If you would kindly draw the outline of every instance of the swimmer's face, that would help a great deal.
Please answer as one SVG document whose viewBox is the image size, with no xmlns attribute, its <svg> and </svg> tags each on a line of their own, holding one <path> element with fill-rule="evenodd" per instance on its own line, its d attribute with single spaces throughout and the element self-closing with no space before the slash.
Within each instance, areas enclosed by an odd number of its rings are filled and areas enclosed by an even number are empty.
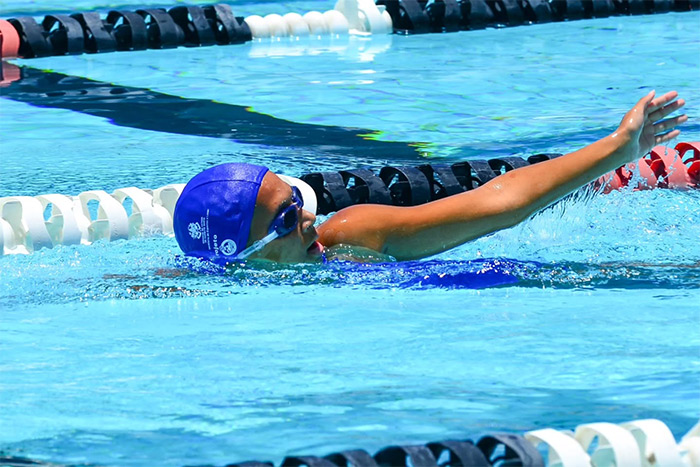
<svg viewBox="0 0 700 467">
<path fill-rule="evenodd" d="M 258 252 L 252 255 L 250 259 L 263 259 L 285 263 L 312 262 L 318 261 L 321 253 L 316 242 L 318 235 L 314 227 L 316 218 L 314 214 L 301 208 L 298 213 L 299 221 L 295 229 L 289 234 L 274 240 Z M 257 198 L 248 245 L 266 236 L 273 220 L 286 208 L 292 204 L 292 188 L 272 172 L 268 172 L 264 177 Z"/>
</svg>

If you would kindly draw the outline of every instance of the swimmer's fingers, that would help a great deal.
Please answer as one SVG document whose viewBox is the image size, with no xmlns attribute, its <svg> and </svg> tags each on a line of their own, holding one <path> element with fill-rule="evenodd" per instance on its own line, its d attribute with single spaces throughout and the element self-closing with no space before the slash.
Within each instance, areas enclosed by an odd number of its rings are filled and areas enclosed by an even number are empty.
<svg viewBox="0 0 700 467">
<path fill-rule="evenodd" d="M 680 130 L 674 130 L 677 126 L 683 123 L 688 119 L 687 115 L 683 115 L 658 122 L 653 125 L 655 139 L 655 143 L 658 144 L 672 139 L 676 137 L 680 134 Z"/>
<path fill-rule="evenodd" d="M 649 113 L 653 112 L 664 106 L 678 97 L 678 91 L 671 91 L 659 96 L 652 95 L 653 98 L 650 103 L 647 109 Z"/>
<path fill-rule="evenodd" d="M 665 104 L 648 113 L 648 117 L 651 122 L 656 122 L 664 118 L 668 115 L 676 111 L 681 108 L 685 105 L 685 101 L 682 99 L 678 99 Z"/>
<path fill-rule="evenodd" d="M 665 134 L 659 135 L 655 137 L 655 144 L 660 144 L 671 140 L 675 138 L 680 134 L 680 130 L 674 130 L 670 132 Z"/>
<path fill-rule="evenodd" d="M 676 117 L 664 120 L 658 122 L 653 124 L 654 134 L 656 135 L 661 133 L 665 133 L 671 130 L 683 123 L 689 118 L 685 114 Z"/>
</svg>

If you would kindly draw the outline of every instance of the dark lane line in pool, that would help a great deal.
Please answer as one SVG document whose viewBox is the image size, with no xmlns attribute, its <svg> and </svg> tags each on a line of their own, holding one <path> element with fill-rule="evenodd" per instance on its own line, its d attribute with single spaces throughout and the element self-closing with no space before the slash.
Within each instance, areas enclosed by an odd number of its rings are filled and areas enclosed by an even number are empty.
<svg viewBox="0 0 700 467">
<path fill-rule="evenodd" d="M 0 96 L 40 107 L 61 108 L 108 119 L 115 125 L 159 132 L 229 139 L 242 143 L 275 146 L 310 148 L 328 153 L 350 156 L 368 156 L 387 159 L 422 159 L 421 143 L 381 141 L 372 138 L 380 133 L 374 130 L 298 123 L 255 112 L 246 107 L 207 100 L 187 98 L 165 94 L 144 88 L 129 87 L 27 67 L 21 67 L 21 78 L 0 89 Z"/>
</svg>

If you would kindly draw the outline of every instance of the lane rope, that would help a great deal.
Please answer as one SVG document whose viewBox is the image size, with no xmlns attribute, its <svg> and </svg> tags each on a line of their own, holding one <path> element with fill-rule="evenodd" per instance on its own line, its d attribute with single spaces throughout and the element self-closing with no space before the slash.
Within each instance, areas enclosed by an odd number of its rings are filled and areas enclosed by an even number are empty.
<svg viewBox="0 0 700 467">
<path fill-rule="evenodd" d="M 667 425 L 657 419 L 644 419 L 617 424 L 604 422 L 583 424 L 576 427 L 574 431 L 545 428 L 526 432 L 522 435 L 507 433 L 489 433 L 482 436 L 475 442 L 471 440 L 447 440 L 415 445 L 394 445 L 382 448 L 373 455 L 362 449 L 345 450 L 323 456 L 309 455 L 286 456 L 279 465 L 283 467 L 492 467 L 500 466 L 546 467 L 700 467 L 700 421 L 677 444 Z M 17 457 L 0 457 L 0 465 L 8 467 L 18 467 L 30 464 L 49 467 L 68 467 L 61 465 Z M 274 462 L 254 460 L 227 464 L 227 467 L 275 467 Z"/>
<path fill-rule="evenodd" d="M 145 236 L 173 234 L 172 218 L 175 205 L 185 184 L 169 184 L 155 189 L 142 189 L 135 187 L 120 188 L 111 193 L 100 190 L 89 190 L 74 196 L 59 194 L 44 194 L 36 196 L 11 196 L 0 198 L 0 251 L 2 255 L 31 253 L 42 248 L 51 248 L 58 245 L 90 244 L 99 240 L 111 241 Z M 366 203 L 390 204 L 400 206 L 415 206 L 479 187 L 502 173 L 556 157 L 562 154 L 539 154 L 527 158 L 507 157 L 459 162 L 451 165 L 438 163 L 415 166 L 386 166 L 375 172 L 364 168 L 330 172 L 307 173 L 295 180 L 302 185 L 306 203 L 317 214 L 326 215 L 352 205 Z M 700 142 L 681 142 L 673 148 L 658 146 L 647 156 L 600 178 L 593 186 L 605 193 L 626 187 L 638 190 L 656 188 L 687 189 L 700 188 Z M 645 166 L 647 171 L 636 170 Z"/>
<path fill-rule="evenodd" d="M 177 6 L 170 8 L 145 8 L 134 11 L 112 10 L 103 16 L 96 12 L 46 15 L 39 23 L 32 15 L 0 20 L 0 58 L 25 58 L 105 52 L 237 44 L 254 41 L 290 38 L 355 35 L 408 34 L 438 33 L 533 24 L 617 16 L 696 11 L 700 10 L 700 0 L 375 0 L 338 0 L 332 10 L 279 14 L 236 16 L 229 5 Z"/>
</svg>

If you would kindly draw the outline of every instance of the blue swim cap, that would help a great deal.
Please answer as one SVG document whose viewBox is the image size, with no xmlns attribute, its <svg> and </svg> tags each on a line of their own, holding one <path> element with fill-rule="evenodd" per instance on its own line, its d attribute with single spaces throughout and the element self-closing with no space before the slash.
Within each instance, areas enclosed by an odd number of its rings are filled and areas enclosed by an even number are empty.
<svg viewBox="0 0 700 467">
<path fill-rule="evenodd" d="M 227 163 L 210 168 L 198 174 L 187 183 L 175 206 L 173 218 L 173 227 L 176 239 L 180 247 L 186 255 L 199 257 L 223 264 L 234 259 L 239 252 L 245 249 L 248 241 L 256 200 L 263 178 L 268 171 L 267 167 L 243 163 Z"/>
</svg>

